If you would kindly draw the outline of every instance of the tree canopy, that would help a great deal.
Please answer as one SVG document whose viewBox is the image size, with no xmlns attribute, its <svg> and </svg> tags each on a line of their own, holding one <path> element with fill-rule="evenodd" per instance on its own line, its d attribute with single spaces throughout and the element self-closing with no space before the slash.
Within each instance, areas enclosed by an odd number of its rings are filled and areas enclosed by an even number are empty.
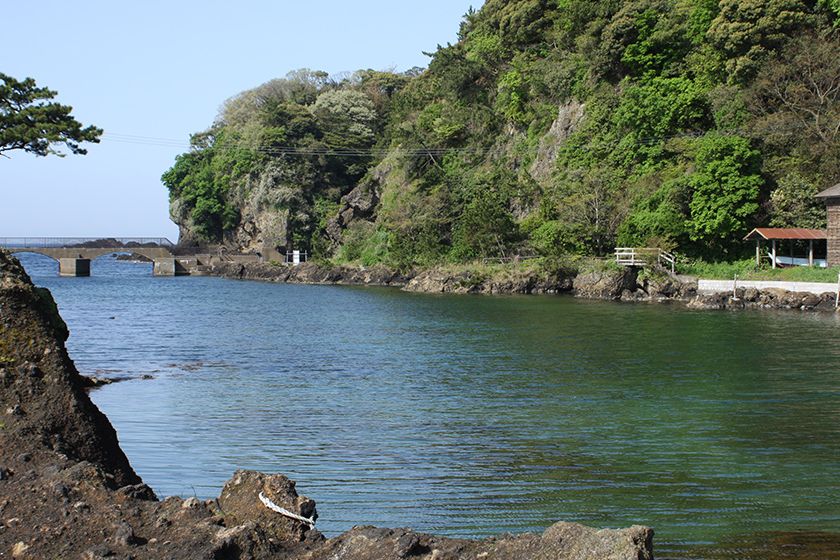
<svg viewBox="0 0 840 560">
<path fill-rule="evenodd" d="M 21 81 L 0 72 L 0 154 L 14 150 L 20 150 L 40 156 L 52 154 L 62 157 L 66 155 L 58 149 L 57 145 L 64 145 L 72 154 L 86 154 L 87 152 L 80 144 L 84 142 L 98 143 L 103 130 L 94 126 L 83 127 L 71 114 L 72 107 L 51 101 L 58 93 L 45 87 L 38 87 L 33 78 L 26 78 Z"/>
</svg>

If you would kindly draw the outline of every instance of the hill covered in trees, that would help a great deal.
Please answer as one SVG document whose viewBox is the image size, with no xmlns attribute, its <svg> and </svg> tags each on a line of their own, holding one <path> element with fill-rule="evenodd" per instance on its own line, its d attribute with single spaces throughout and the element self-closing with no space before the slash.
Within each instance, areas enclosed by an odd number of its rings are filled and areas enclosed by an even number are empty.
<svg viewBox="0 0 840 560">
<path fill-rule="evenodd" d="M 619 245 L 660 245 L 690 255 L 725 260 L 744 250 L 740 238 L 755 225 L 823 227 L 824 211 L 812 195 L 840 180 L 840 8 L 838 0 L 488 0 L 482 9 L 465 14 L 456 44 L 437 47 L 427 68 L 399 74 L 366 70 L 341 79 L 303 69 L 228 99 L 210 130 L 192 136 L 192 146 L 163 177 L 184 242 L 223 243 L 240 250 L 307 249 L 320 258 L 404 267 L 514 254 L 606 254 Z"/>
</svg>

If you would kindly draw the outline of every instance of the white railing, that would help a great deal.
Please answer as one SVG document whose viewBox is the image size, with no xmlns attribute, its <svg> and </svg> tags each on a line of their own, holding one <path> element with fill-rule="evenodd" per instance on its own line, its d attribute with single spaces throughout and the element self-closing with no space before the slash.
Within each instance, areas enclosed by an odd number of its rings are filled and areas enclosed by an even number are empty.
<svg viewBox="0 0 840 560">
<path fill-rule="evenodd" d="M 623 266 L 632 267 L 644 267 L 657 264 L 671 271 L 671 275 L 675 273 L 676 256 L 674 254 L 658 248 L 617 247 L 615 250 L 616 263 Z"/>
</svg>

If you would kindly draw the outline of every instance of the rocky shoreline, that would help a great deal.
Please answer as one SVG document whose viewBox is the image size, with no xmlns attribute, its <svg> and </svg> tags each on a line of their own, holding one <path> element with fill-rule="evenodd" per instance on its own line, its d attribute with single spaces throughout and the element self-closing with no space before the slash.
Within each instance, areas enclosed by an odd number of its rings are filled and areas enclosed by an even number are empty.
<svg viewBox="0 0 840 560">
<path fill-rule="evenodd" d="M 638 526 L 619 530 L 598 530 L 571 523 L 556 523 L 541 534 L 497 537 L 478 541 L 433 536 L 404 529 L 357 527 L 328 540 L 313 526 L 318 516 L 315 502 L 297 493 L 294 482 L 283 476 L 238 470 L 225 485 L 219 497 L 211 500 L 171 497 L 161 501 L 140 478 L 119 446 L 115 429 L 88 397 L 86 383 L 67 354 L 64 343 L 69 333 L 48 290 L 35 288 L 17 260 L 0 250 L 0 558 L 26 559 L 61 558 L 89 560 L 112 559 L 175 559 L 218 560 L 247 559 L 324 560 L 338 558 L 346 560 L 566 559 L 585 560 L 652 560 L 652 529 Z"/>
<path fill-rule="evenodd" d="M 772 288 L 768 289 L 740 288 L 734 292 L 706 294 L 698 293 L 697 279 L 670 275 L 662 271 L 642 271 L 632 268 L 603 267 L 580 271 L 569 268 L 559 268 L 553 271 L 540 271 L 512 268 L 494 272 L 466 269 L 456 270 L 440 267 L 403 274 L 383 266 L 361 267 L 326 265 L 309 262 L 296 267 L 259 263 L 222 263 L 204 268 L 198 273 L 234 279 L 289 283 L 384 286 L 398 287 L 407 292 L 498 295 L 507 294 L 568 294 L 581 298 L 628 302 L 677 303 L 696 310 L 723 310 L 766 309 L 835 312 L 835 293 L 827 292 L 820 295 Z"/>
</svg>

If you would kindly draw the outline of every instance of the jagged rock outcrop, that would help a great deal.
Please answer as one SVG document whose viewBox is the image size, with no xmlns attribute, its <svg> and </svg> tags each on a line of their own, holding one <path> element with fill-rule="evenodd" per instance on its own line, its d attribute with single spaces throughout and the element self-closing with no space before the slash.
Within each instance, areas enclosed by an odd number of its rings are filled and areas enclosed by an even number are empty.
<svg viewBox="0 0 840 560">
<path fill-rule="evenodd" d="M 606 268 L 584 272 L 575 277 L 573 285 L 575 295 L 579 297 L 616 300 L 621 299 L 623 292 L 636 292 L 639 288 L 637 281 L 639 269 L 630 267 L 612 268 Z"/>
<path fill-rule="evenodd" d="M 223 262 L 214 265 L 206 270 L 207 274 L 235 279 L 314 284 L 368 285 L 377 286 L 404 286 L 410 277 L 381 265 L 369 267 L 357 267 L 323 264 L 307 262 L 295 267 L 266 263 L 253 263 L 241 264 L 230 262 Z"/>
<path fill-rule="evenodd" d="M 139 479 L 118 444 L 116 433 L 105 417 L 85 394 L 82 379 L 66 351 L 64 343 L 68 336 L 67 327 L 59 316 L 55 302 L 48 290 L 34 287 L 27 275 L 15 258 L 0 250 L 0 389 L 0 410 L 3 414 L 0 436 L 0 463 L 7 467 L 19 464 L 22 456 L 36 457 L 61 455 L 75 461 L 85 461 L 107 473 L 113 487 L 140 483 Z"/>
<path fill-rule="evenodd" d="M 412 278 L 404 287 L 404 291 L 429 293 L 482 294 L 553 294 L 570 291 L 572 287 L 573 272 L 562 270 L 552 272 L 532 271 L 521 269 L 514 269 L 488 272 L 472 270 L 452 271 L 441 267 L 421 272 Z"/>
<path fill-rule="evenodd" d="M 652 534 L 650 529 L 636 526 L 620 530 L 597 530 L 573 523 L 556 523 L 540 535 L 532 534 L 478 541 L 443 538 L 414 532 L 407 529 L 379 529 L 372 527 L 357 527 L 346 533 L 329 541 L 305 556 L 306 560 L 326 560 L 350 558 L 357 560 L 402 560 L 408 558 L 428 560 L 518 560 L 522 559 L 559 560 L 652 560 Z"/>
<path fill-rule="evenodd" d="M 550 180 L 555 169 L 558 151 L 561 145 L 577 130 L 585 115 L 585 104 L 573 99 L 559 107 L 558 113 L 549 130 L 541 139 L 534 160 L 529 169 L 530 174 L 539 184 L 545 184 Z"/>
<path fill-rule="evenodd" d="M 394 530 L 359 527 L 329 541 L 308 523 L 279 514 L 264 505 L 261 496 L 275 506 L 305 519 L 317 519 L 315 502 L 297 494 L 294 483 L 284 476 L 242 471 L 235 473 L 216 500 L 169 498 L 161 502 L 133 470 L 119 446 L 114 429 L 85 393 L 85 384 L 66 352 L 67 330 L 48 291 L 34 287 L 19 263 L 0 249 L 0 556 L 22 560 L 52 558 L 95 560 L 105 559 L 288 560 L 382 560 L 395 559 L 440 560 L 472 559 L 652 560 L 652 530 L 644 527 L 599 531 L 572 524 L 557 523 L 540 535 L 531 534 L 478 541 L 435 537 L 401 529 Z"/>
<path fill-rule="evenodd" d="M 361 182 L 346 195 L 342 197 L 338 211 L 329 221 L 326 227 L 326 232 L 329 237 L 334 249 L 340 246 L 343 240 L 344 232 L 355 222 L 364 221 L 374 223 L 376 216 L 376 212 L 379 205 L 383 183 L 388 174 L 392 172 L 392 167 L 386 163 L 382 163 L 372 171 L 371 175 Z"/>
</svg>

